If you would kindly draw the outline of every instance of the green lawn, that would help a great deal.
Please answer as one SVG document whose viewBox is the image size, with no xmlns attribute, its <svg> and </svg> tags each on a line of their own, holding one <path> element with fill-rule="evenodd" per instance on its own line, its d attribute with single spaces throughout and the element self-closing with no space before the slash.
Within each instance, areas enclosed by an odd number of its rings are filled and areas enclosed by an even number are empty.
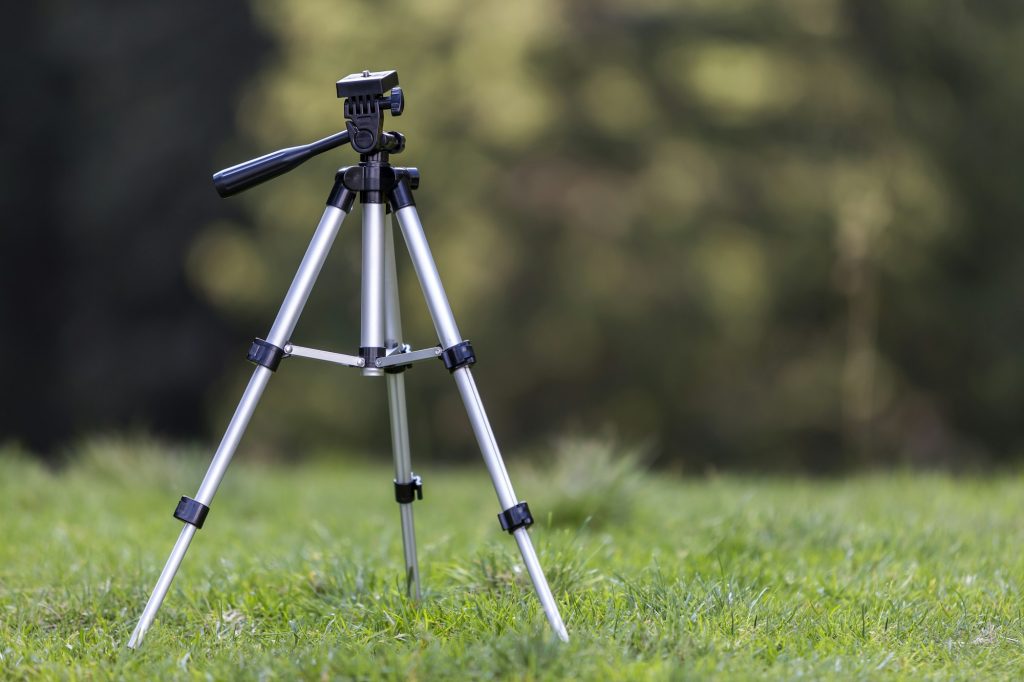
<svg viewBox="0 0 1024 682">
<path fill-rule="evenodd" d="M 561 645 L 549 631 L 511 541 L 498 527 L 496 500 L 482 467 L 451 472 L 421 462 L 426 498 L 415 505 L 425 599 L 417 605 L 403 596 L 400 533 L 389 468 L 322 458 L 296 466 L 250 462 L 242 448 L 140 652 L 124 646 L 180 526 L 170 515 L 180 494 L 194 495 L 206 458 L 142 444 L 99 443 L 85 448 L 76 464 L 56 474 L 8 450 L 0 458 L 0 677 L 347 679 L 466 679 L 889 678 L 1019 678 L 1024 671 L 1022 477 L 958 478 L 935 475 L 868 476 L 839 481 L 737 477 L 681 479 L 607 466 L 606 447 L 570 446 L 552 471 L 536 471 L 509 460 L 513 481 L 538 518 L 532 534 L 573 640 Z"/>
</svg>

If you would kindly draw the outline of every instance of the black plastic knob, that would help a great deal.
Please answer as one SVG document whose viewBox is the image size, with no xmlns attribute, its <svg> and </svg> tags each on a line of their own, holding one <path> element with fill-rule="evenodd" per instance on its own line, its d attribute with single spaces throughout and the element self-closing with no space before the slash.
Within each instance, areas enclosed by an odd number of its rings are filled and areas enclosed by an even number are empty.
<svg viewBox="0 0 1024 682">
<path fill-rule="evenodd" d="M 404 110 L 404 95 L 400 87 L 394 87 L 391 91 L 388 101 L 390 109 L 390 113 L 394 116 L 400 116 Z"/>
</svg>

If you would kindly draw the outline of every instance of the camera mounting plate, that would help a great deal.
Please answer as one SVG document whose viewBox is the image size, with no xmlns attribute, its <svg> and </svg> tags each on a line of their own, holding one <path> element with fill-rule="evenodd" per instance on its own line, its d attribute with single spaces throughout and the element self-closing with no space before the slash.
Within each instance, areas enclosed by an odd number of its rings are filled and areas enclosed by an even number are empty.
<svg viewBox="0 0 1024 682">
<path fill-rule="evenodd" d="M 337 95 L 339 98 L 352 97 L 380 97 L 399 84 L 397 70 L 375 72 L 365 71 L 359 73 L 351 74 L 336 82 Z"/>
</svg>

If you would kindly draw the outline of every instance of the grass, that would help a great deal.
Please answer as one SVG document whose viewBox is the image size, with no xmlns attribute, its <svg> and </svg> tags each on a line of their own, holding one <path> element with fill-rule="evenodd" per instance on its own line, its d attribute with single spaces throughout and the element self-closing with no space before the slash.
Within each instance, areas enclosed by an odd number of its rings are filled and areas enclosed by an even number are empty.
<svg viewBox="0 0 1024 682">
<path fill-rule="evenodd" d="M 563 461 L 613 460 L 599 443 L 568 446 L 559 464 L 546 472 L 511 466 L 512 478 L 539 520 L 531 531 L 573 639 L 567 646 L 557 642 L 547 628 L 511 541 L 497 528 L 497 504 L 487 478 L 475 470 L 435 471 L 424 461 L 425 499 L 415 505 L 426 599 L 417 605 L 403 597 L 400 534 L 388 467 L 322 460 L 295 466 L 253 463 L 238 455 L 141 651 L 123 647 L 180 527 L 169 515 L 179 495 L 195 493 L 205 459 L 148 445 L 111 442 L 87 446 L 76 463 L 56 474 L 11 451 L 0 453 L 0 678 L 169 679 L 436 679 L 923 678 L 943 679 L 1016 678 L 1024 669 L 1022 477 L 955 478 L 938 475 L 867 476 L 840 481 L 731 477 L 685 480 Z M 581 521 L 581 506 L 594 518 Z"/>
</svg>

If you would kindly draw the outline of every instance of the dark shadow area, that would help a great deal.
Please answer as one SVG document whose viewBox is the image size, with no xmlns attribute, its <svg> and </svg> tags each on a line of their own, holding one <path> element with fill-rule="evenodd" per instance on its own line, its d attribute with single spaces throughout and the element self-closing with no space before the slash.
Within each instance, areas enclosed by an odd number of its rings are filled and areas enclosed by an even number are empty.
<svg viewBox="0 0 1024 682">
<path fill-rule="evenodd" d="M 222 320 L 187 285 L 183 272 L 186 248 L 205 224 L 235 210 L 219 201 L 208 180 L 218 148 L 236 132 L 235 113 L 240 90 L 268 55 L 271 43 L 254 25 L 246 2 L 232 1 L 214 8 L 196 4 L 82 3 L 21 3 L 8 7 L 3 51 L 5 66 L 0 188 L 5 224 L 0 234 L 0 350 L 5 359 L 0 439 L 13 439 L 46 453 L 80 433 L 108 429 L 142 428 L 183 438 L 205 430 L 204 388 L 218 377 L 225 353 L 241 345 Z"/>
</svg>

